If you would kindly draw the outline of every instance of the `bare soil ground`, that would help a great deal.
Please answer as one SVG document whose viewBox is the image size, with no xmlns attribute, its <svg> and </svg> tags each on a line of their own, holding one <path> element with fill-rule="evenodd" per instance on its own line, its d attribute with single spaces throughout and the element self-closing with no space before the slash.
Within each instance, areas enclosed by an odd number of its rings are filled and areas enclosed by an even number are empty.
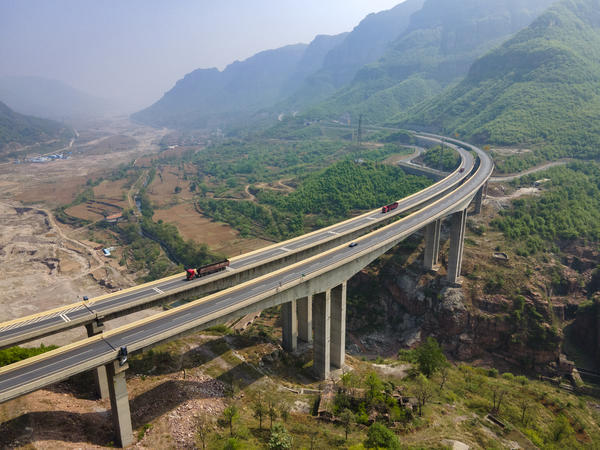
<svg viewBox="0 0 600 450">
<path fill-rule="evenodd" d="M 122 209 L 116 205 L 112 206 L 91 200 L 86 202 L 66 209 L 65 212 L 70 216 L 92 221 L 96 221 L 104 219 L 105 215 L 109 215 L 121 212 Z"/>
<path fill-rule="evenodd" d="M 76 301 L 78 296 L 87 295 L 97 295 L 103 293 L 88 275 L 92 271 L 102 265 L 101 261 L 82 245 L 78 245 L 66 240 L 44 211 L 40 209 L 24 208 L 17 203 L 1 202 L 0 207 L 0 221 L 3 225 L 0 229 L 0 271 L 3 275 L 0 279 L 0 287 L 4 294 L 0 299 L 0 322 Z"/>
<path fill-rule="evenodd" d="M 118 206 L 121 208 L 127 208 L 129 205 L 126 199 L 123 199 L 123 193 L 127 192 L 127 188 L 124 185 L 126 184 L 127 180 L 120 180 L 114 181 L 106 180 L 94 187 L 94 191 L 95 199 L 104 201 Z"/>
<path fill-rule="evenodd" d="M 156 210 L 153 218 L 157 221 L 161 219 L 166 222 L 176 225 L 179 231 L 186 240 L 190 239 L 196 242 L 206 244 L 211 249 L 229 256 L 234 256 L 257 249 L 261 248 L 272 243 L 261 239 L 249 239 L 241 238 L 236 230 L 226 224 L 213 221 L 205 217 L 196 211 L 194 205 L 190 203 L 184 204 L 179 204 L 168 209 Z"/>
<path fill-rule="evenodd" d="M 73 156 L 66 160 L 58 160 L 46 163 L 4 164 L 0 165 L 0 199 L 15 200 L 31 204 L 42 203 L 51 208 L 70 203 L 88 179 L 99 176 L 107 171 L 115 168 L 122 163 L 128 163 L 141 155 L 158 151 L 158 142 L 167 130 L 157 130 L 132 124 L 127 121 L 114 121 L 103 125 L 105 134 L 115 131 L 123 135 L 129 133 L 131 139 L 119 139 L 120 145 L 104 146 L 103 141 L 110 138 L 102 137 L 91 140 L 97 145 L 102 145 L 106 152 L 98 152 L 89 141 L 81 145 L 76 140 L 73 146 Z"/>
<path fill-rule="evenodd" d="M 179 201 L 191 201 L 194 195 L 190 190 L 190 181 L 184 179 L 185 171 L 173 166 L 162 166 L 157 169 L 156 174 L 152 182 L 148 188 L 148 193 L 151 201 L 159 207 L 163 207 L 171 203 Z M 174 192 L 178 186 L 180 190 L 179 194 Z"/>
<path fill-rule="evenodd" d="M 90 297 L 133 285 L 135 276 L 124 271 L 115 260 L 104 258 L 94 248 L 99 244 L 85 240 L 86 235 L 68 226 L 56 224 L 50 211 L 53 207 L 70 203 L 89 178 L 95 178 L 123 163 L 127 163 L 141 154 L 150 154 L 158 151 L 157 143 L 166 130 L 161 131 L 117 121 L 102 124 L 96 129 L 81 132 L 81 140 L 75 143 L 73 156 L 69 159 L 40 164 L 0 164 L 0 282 L 3 295 L 0 299 L 0 322 L 76 302 L 83 294 Z M 130 134 L 132 139 L 117 138 L 111 145 L 119 145 L 111 155 L 94 150 L 92 142 L 101 143 L 116 131 L 121 135 Z M 43 339 L 44 343 L 61 345 L 84 336 L 83 330 L 74 330 Z M 110 209 L 115 211 L 119 209 L 96 203 L 89 205 L 79 205 L 87 218 L 94 220 L 101 218 L 93 210 Z M 106 201 L 118 191 L 106 182 L 98 186 L 100 201 Z M 131 316 L 121 320 L 115 320 L 108 324 L 109 328 L 135 319 Z M 156 311 L 148 311 L 134 317 L 143 317 Z"/>
</svg>

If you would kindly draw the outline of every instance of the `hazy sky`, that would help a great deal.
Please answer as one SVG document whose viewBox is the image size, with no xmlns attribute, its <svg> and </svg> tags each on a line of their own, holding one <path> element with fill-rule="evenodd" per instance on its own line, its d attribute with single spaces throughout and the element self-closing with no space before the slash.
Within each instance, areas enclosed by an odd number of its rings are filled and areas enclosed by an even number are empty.
<svg viewBox="0 0 600 450">
<path fill-rule="evenodd" d="M 196 68 L 223 67 L 235 60 L 243 60 L 259 51 L 299 42 L 309 43 L 317 34 L 335 34 L 351 30 L 367 14 L 391 8 L 403 0 L 21 0 L 0 0 L 0 75 L 34 75 L 57 79 L 93 94 L 107 98 L 117 98 L 132 110 L 147 106 L 157 100 L 179 79 Z"/>
</svg>

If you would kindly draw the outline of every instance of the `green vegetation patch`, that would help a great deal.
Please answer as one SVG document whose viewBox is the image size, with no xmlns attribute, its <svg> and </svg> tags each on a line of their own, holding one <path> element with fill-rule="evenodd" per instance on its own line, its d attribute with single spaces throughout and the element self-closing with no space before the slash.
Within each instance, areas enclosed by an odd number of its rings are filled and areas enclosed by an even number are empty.
<svg viewBox="0 0 600 450">
<path fill-rule="evenodd" d="M 293 211 L 300 214 L 314 214 L 333 219 L 340 219 L 347 218 L 352 210 L 365 210 L 385 204 L 404 197 L 423 189 L 431 184 L 430 179 L 405 174 L 401 169 L 386 165 L 369 162 L 357 163 L 348 160 L 337 163 L 318 173 L 309 175 L 295 192 L 285 196 L 266 190 L 260 191 L 257 196 L 261 202 L 271 205 L 282 211 Z"/>
<path fill-rule="evenodd" d="M 8 348 L 6 349 L 0 350 L 0 367 L 8 365 L 52 350 L 53 350 L 59 347 L 55 346 L 45 346 L 41 343 L 40 347 L 26 348 L 21 347 L 17 346 Z"/>
<path fill-rule="evenodd" d="M 525 255 L 549 249 L 555 242 L 580 240 L 594 242 L 600 241 L 600 166 L 595 163 L 574 163 L 564 167 L 555 167 L 543 172 L 522 177 L 514 183 L 516 187 L 530 186 L 538 179 L 550 179 L 542 185 L 545 191 L 541 196 L 513 200 L 513 209 L 500 212 L 500 216 L 491 223 L 504 233 L 506 238 L 519 243 L 518 254 Z"/>
<path fill-rule="evenodd" d="M 423 160 L 428 167 L 439 170 L 449 172 L 457 168 L 460 161 L 460 156 L 456 151 L 448 147 L 440 146 L 436 146 L 426 151 L 423 156 Z"/>
</svg>

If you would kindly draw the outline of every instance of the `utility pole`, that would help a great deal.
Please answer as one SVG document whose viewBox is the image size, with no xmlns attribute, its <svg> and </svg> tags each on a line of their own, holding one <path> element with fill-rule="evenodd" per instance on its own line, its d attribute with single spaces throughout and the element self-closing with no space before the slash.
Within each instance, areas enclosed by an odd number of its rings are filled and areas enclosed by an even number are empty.
<svg viewBox="0 0 600 450">
<path fill-rule="evenodd" d="M 357 141 L 359 149 L 361 147 L 362 139 L 362 114 L 360 114 L 359 117 L 358 129 L 357 134 Z"/>
</svg>

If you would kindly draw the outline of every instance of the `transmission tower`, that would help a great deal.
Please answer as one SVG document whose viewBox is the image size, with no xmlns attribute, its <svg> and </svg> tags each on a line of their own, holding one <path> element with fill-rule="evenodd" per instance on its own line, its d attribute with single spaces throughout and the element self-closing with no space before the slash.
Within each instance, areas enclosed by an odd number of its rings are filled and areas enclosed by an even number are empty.
<svg viewBox="0 0 600 450">
<path fill-rule="evenodd" d="M 360 114 L 359 117 L 358 128 L 357 135 L 357 139 L 358 147 L 360 147 L 362 142 L 362 114 Z"/>
</svg>

